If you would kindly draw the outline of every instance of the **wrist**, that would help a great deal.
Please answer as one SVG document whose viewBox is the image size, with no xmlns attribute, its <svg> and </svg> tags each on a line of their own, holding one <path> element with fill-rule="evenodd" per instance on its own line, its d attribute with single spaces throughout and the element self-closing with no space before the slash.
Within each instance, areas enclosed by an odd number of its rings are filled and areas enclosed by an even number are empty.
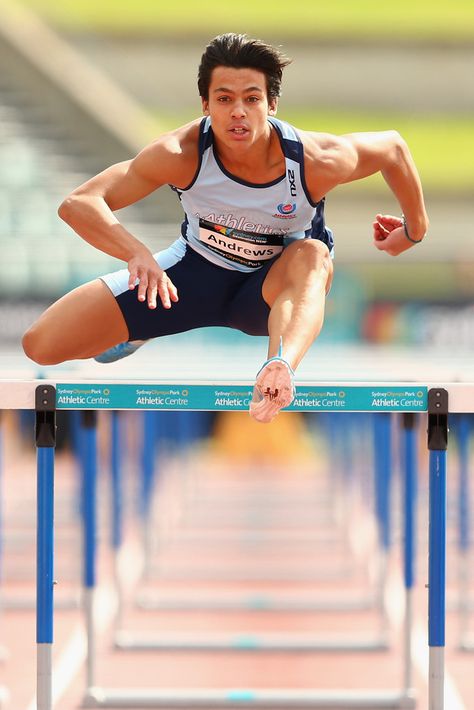
<svg viewBox="0 0 474 710">
<path fill-rule="evenodd" d="M 407 240 L 414 244 L 420 243 L 426 235 L 427 229 L 427 223 L 425 222 L 416 226 L 411 224 L 409 228 L 405 217 L 402 213 L 401 218 L 405 236 Z"/>
<path fill-rule="evenodd" d="M 134 243 L 132 243 L 127 251 L 126 262 L 137 258 L 141 260 L 146 259 L 152 256 L 151 252 L 148 247 L 134 238 Z"/>
</svg>

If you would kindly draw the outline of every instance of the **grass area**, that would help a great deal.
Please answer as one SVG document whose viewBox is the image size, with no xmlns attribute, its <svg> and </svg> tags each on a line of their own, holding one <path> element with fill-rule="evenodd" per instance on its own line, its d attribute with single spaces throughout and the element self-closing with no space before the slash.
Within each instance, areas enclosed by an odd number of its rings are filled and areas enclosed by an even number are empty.
<svg viewBox="0 0 474 710">
<path fill-rule="evenodd" d="M 304 108 L 299 110 L 294 108 L 287 111 L 281 106 L 277 117 L 289 122 L 302 129 L 341 134 L 353 132 L 395 129 L 405 138 L 411 150 L 426 189 L 438 192 L 448 192 L 452 194 L 471 194 L 474 183 L 474 162 L 464 157 L 474 154 L 474 132 L 472 128 L 472 116 L 418 116 L 379 112 L 370 112 L 316 111 Z M 197 117 L 198 113 L 166 114 L 161 111 L 156 114 L 161 129 L 168 130 Z M 358 183 L 361 189 L 386 189 L 380 175 Z"/>
<path fill-rule="evenodd" d="M 459 41 L 474 41 L 474 2 L 467 0 L 399 0 L 391 3 L 378 0 L 298 0 L 290 4 L 285 0 L 243 0 L 231 4 L 215 0 L 181 0 L 177 4 L 158 0 L 64 0 L 21 0 L 24 4 L 42 13 L 55 24 L 63 28 L 111 33 L 185 36 L 196 35 L 207 37 L 226 31 L 246 32 L 268 38 L 287 37 L 324 39 L 345 38 L 400 41 L 439 41 L 443 43 Z"/>
</svg>

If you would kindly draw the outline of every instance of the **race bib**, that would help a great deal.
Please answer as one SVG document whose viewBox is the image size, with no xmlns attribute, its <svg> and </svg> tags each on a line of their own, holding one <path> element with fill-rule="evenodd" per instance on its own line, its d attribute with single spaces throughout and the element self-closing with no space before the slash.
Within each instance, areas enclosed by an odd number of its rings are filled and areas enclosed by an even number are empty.
<svg viewBox="0 0 474 710">
<path fill-rule="evenodd" d="M 266 262 L 282 252 L 284 244 L 284 235 L 264 234 L 240 230 L 199 219 L 199 239 L 206 247 L 227 260 L 241 264 L 251 268 L 259 268 Z"/>
</svg>

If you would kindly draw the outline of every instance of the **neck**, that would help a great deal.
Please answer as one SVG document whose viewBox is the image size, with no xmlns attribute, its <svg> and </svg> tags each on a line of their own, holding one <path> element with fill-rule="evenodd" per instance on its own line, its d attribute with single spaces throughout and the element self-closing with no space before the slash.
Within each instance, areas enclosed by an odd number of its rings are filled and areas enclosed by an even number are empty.
<svg viewBox="0 0 474 710">
<path fill-rule="evenodd" d="M 268 123 L 264 134 L 256 141 L 247 147 L 239 146 L 237 150 L 216 140 L 214 145 L 220 160 L 228 171 L 236 176 L 245 178 L 255 182 L 266 182 L 283 173 L 284 169 L 281 165 L 283 156 L 277 135 L 269 123 Z"/>
</svg>

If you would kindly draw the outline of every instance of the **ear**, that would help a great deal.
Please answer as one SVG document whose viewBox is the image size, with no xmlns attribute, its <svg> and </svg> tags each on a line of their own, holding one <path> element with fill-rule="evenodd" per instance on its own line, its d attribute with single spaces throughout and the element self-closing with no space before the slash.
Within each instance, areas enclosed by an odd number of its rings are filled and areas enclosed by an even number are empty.
<svg viewBox="0 0 474 710">
<path fill-rule="evenodd" d="M 274 97 L 276 98 L 272 98 L 269 100 L 268 109 L 268 115 L 272 116 L 276 115 L 278 106 L 278 98 Z"/>
<path fill-rule="evenodd" d="M 207 116 L 209 115 L 209 101 L 201 97 L 202 107 L 203 114 Z"/>
</svg>

